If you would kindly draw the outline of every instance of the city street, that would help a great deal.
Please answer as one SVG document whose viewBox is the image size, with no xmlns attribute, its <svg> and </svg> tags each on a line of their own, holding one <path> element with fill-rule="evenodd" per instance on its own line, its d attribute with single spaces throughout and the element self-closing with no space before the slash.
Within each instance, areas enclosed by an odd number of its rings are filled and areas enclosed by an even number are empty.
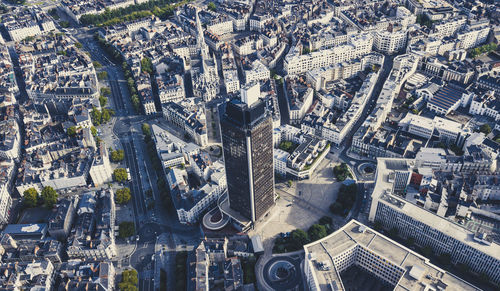
<svg viewBox="0 0 500 291">
<path fill-rule="evenodd" d="M 120 66 L 113 63 L 92 36 L 86 29 L 80 29 L 76 35 L 78 39 L 90 53 L 92 58 L 103 65 L 102 69 L 108 72 L 108 80 L 111 91 L 110 102 L 116 114 L 112 130 L 113 134 L 117 137 L 125 153 L 125 162 L 130 171 L 131 179 L 127 186 L 131 189 L 132 197 L 129 207 L 133 208 L 134 215 L 133 219 L 138 237 L 138 241 L 130 241 L 129 244 L 135 244 L 132 254 L 118 249 L 119 259 L 122 263 L 122 269 L 129 267 L 136 269 L 139 275 L 139 290 L 156 290 L 155 283 L 159 279 L 154 276 L 159 276 L 159 272 L 155 272 L 156 265 L 154 260 L 155 247 L 159 234 L 166 238 L 162 245 L 172 252 L 165 261 L 165 265 L 160 267 L 165 268 L 167 273 L 167 284 L 167 290 L 175 289 L 174 273 L 175 267 L 175 250 L 182 241 L 197 241 L 200 237 L 199 228 L 182 226 L 178 221 L 176 213 L 167 212 L 161 202 L 159 190 L 157 188 L 157 174 L 154 170 L 146 149 L 141 129 L 141 125 L 152 120 L 154 116 L 137 115 L 131 103 L 127 86 Z M 149 208 L 146 202 L 149 198 L 144 194 L 148 189 L 152 190 L 154 206 Z M 126 243 L 118 239 L 117 245 Z"/>
</svg>

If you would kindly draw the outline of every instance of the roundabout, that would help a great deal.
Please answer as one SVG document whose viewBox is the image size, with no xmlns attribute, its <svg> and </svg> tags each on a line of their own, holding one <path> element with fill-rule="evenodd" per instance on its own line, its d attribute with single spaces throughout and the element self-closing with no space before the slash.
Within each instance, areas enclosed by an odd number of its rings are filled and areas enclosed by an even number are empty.
<svg viewBox="0 0 500 291">
<path fill-rule="evenodd" d="M 295 258 L 288 256 L 279 256 L 270 258 L 265 264 L 263 269 L 263 273 L 262 275 L 265 282 L 268 286 L 274 290 L 304 290 L 303 286 L 301 270 L 300 265 L 301 261 L 300 258 Z"/>
<path fill-rule="evenodd" d="M 370 178 L 374 176 L 375 174 L 376 169 L 376 165 L 372 163 L 368 162 L 367 162 L 360 164 L 357 168 L 358 172 L 366 178 Z"/>
</svg>

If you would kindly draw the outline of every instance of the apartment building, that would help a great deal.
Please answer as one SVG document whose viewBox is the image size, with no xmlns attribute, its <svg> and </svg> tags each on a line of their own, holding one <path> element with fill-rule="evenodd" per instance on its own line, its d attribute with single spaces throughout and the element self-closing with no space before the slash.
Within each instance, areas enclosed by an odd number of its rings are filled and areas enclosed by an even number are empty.
<svg viewBox="0 0 500 291">
<path fill-rule="evenodd" d="M 8 119 L 0 122 L 0 159 L 18 159 L 20 154 L 20 136 L 19 125 L 15 119 Z"/>
<path fill-rule="evenodd" d="M 188 172 L 184 169 L 176 167 L 171 169 L 167 175 L 167 180 L 174 205 L 176 209 L 178 217 L 180 223 L 185 224 L 193 224 L 198 220 L 201 213 L 205 211 L 208 207 L 213 206 L 223 192 L 227 190 L 227 185 L 224 164 L 218 161 L 212 163 L 207 156 L 198 155 L 190 156 L 190 168 L 202 182 L 200 186 L 196 187 L 190 184 L 188 177 Z"/>
<path fill-rule="evenodd" d="M 270 79 L 270 71 L 268 67 L 264 65 L 261 61 L 257 60 L 256 60 L 252 62 L 243 62 L 243 73 L 245 80 L 245 84 L 249 84 L 255 82 L 264 82 Z"/>
<path fill-rule="evenodd" d="M 361 57 L 362 56 L 371 52 L 373 44 L 373 35 L 366 33 L 355 35 L 351 35 L 348 44 L 339 45 L 328 49 L 324 49 L 306 54 L 302 54 L 297 46 L 292 47 L 289 52 L 285 57 L 284 62 L 284 69 L 287 74 L 295 74 L 304 73 L 313 69 L 327 66 Z"/>
<path fill-rule="evenodd" d="M 103 186 L 106 183 L 112 181 L 112 177 L 113 171 L 110 164 L 109 157 L 109 153 L 104 144 L 102 144 L 97 148 L 94 160 L 90 169 L 89 174 L 95 187 Z"/>
</svg>

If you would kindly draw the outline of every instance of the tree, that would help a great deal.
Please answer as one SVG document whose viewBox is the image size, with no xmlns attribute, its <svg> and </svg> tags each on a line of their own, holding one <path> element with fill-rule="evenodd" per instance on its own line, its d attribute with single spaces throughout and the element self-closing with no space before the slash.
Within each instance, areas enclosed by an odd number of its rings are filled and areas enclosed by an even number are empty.
<svg viewBox="0 0 500 291">
<path fill-rule="evenodd" d="M 107 103 L 107 98 L 105 96 L 101 95 L 100 95 L 99 99 L 100 105 L 101 107 L 105 107 Z"/>
<path fill-rule="evenodd" d="M 443 253 L 439 255 L 438 259 L 441 264 L 445 266 L 449 266 L 451 263 L 451 255 L 448 253 Z"/>
<path fill-rule="evenodd" d="M 43 188 L 41 193 L 41 197 L 46 208 L 52 208 L 57 202 L 58 195 L 56 191 L 51 187 L 49 186 L 47 186 Z"/>
<path fill-rule="evenodd" d="M 462 263 L 458 263 L 457 265 L 457 269 L 463 274 L 465 274 L 469 272 L 470 270 L 469 266 L 466 264 Z"/>
<path fill-rule="evenodd" d="M 347 179 L 348 178 L 352 178 L 352 176 L 346 163 L 341 163 L 341 164 L 334 167 L 333 170 L 335 176 L 338 181 L 341 182 Z"/>
<path fill-rule="evenodd" d="M 130 201 L 131 197 L 131 193 L 129 188 L 125 187 L 121 189 L 119 189 L 116 191 L 115 200 L 118 204 L 126 204 Z"/>
<path fill-rule="evenodd" d="M 297 146 L 297 145 L 290 141 L 282 141 L 278 147 L 278 148 L 287 152 L 291 154 L 295 149 Z"/>
<path fill-rule="evenodd" d="M 111 118 L 111 111 L 108 109 L 104 108 L 101 113 L 101 121 L 103 124 L 108 122 Z"/>
<path fill-rule="evenodd" d="M 308 243 L 309 243 L 309 239 L 308 234 L 304 231 L 300 229 L 297 229 L 291 232 L 291 238 L 293 242 L 294 247 L 297 249 L 299 249 L 304 245 Z"/>
<path fill-rule="evenodd" d="M 109 96 L 111 93 L 111 89 L 108 87 L 103 87 L 100 89 L 100 93 L 105 96 Z"/>
<path fill-rule="evenodd" d="M 128 291 L 137 290 L 138 278 L 138 274 L 136 270 L 134 269 L 130 269 L 132 270 L 124 270 L 122 273 L 122 279 L 118 286 L 121 291 Z"/>
<path fill-rule="evenodd" d="M 311 241 L 315 241 L 327 236 L 328 235 L 327 228 L 326 229 L 325 225 L 317 224 L 313 224 L 308 230 L 308 234 L 309 238 Z"/>
<path fill-rule="evenodd" d="M 208 10 L 210 10 L 216 12 L 217 10 L 217 8 L 214 2 L 209 2 L 207 6 Z"/>
<path fill-rule="evenodd" d="M 76 135 L 76 127 L 74 126 L 72 126 L 68 128 L 67 131 L 68 136 L 73 137 Z"/>
<path fill-rule="evenodd" d="M 288 180 L 287 182 L 287 186 L 289 187 L 292 187 L 293 183 L 292 180 Z"/>
<path fill-rule="evenodd" d="M 113 173 L 113 177 L 116 182 L 123 182 L 127 180 L 128 176 L 126 170 L 123 168 L 116 168 Z"/>
<path fill-rule="evenodd" d="M 106 71 L 102 71 L 98 73 L 97 74 L 97 78 L 100 80 L 104 80 L 108 78 L 108 73 Z"/>
<path fill-rule="evenodd" d="M 486 124 L 481 125 L 480 129 L 478 130 L 481 132 L 485 134 L 486 135 L 488 135 L 492 130 L 490 125 L 485 123 Z"/>
<path fill-rule="evenodd" d="M 147 57 L 143 57 L 145 58 L 141 59 L 141 68 L 142 72 L 149 73 L 147 74 L 152 74 L 153 72 L 153 66 L 151 61 L 152 60 Z"/>
<path fill-rule="evenodd" d="M 93 125 L 90 129 L 93 136 L 96 137 L 98 132 L 97 131 L 97 130 Z"/>
<path fill-rule="evenodd" d="M 68 28 L 70 25 L 71 24 L 67 21 L 60 21 L 59 24 L 62 28 Z"/>
<path fill-rule="evenodd" d="M 38 202 L 38 193 L 36 189 L 34 188 L 29 188 L 23 192 L 23 201 L 24 205 L 30 208 L 37 206 Z"/>
<path fill-rule="evenodd" d="M 339 202 L 335 202 L 331 204 L 329 208 L 332 213 L 337 215 L 341 215 L 343 211 L 343 207 L 342 204 L 338 203 Z"/>
<path fill-rule="evenodd" d="M 150 125 L 146 123 L 143 123 L 141 129 L 142 127 L 142 131 L 145 136 L 151 136 L 151 132 Z"/>
<path fill-rule="evenodd" d="M 389 232 L 389 236 L 393 238 L 397 237 L 399 233 L 399 230 L 396 228 L 394 227 L 390 229 Z"/>
<path fill-rule="evenodd" d="M 117 163 L 123 161 L 124 157 L 124 151 L 122 150 L 114 150 L 116 151 L 111 151 L 111 161 Z"/>
<path fill-rule="evenodd" d="M 76 47 L 80 49 L 84 46 L 79 42 L 76 42 L 75 44 L 75 48 Z"/>
<path fill-rule="evenodd" d="M 422 254 L 426 257 L 427 257 L 427 258 L 431 256 L 433 252 L 432 248 L 429 246 L 424 246 L 421 250 Z"/>
<path fill-rule="evenodd" d="M 331 225 L 333 223 L 333 219 L 329 216 L 324 216 L 319 220 L 319 224 L 324 225 Z"/>
<path fill-rule="evenodd" d="M 95 107 L 93 107 L 91 114 L 91 119 L 93 124 L 99 126 L 101 123 L 102 115 L 101 111 L 100 111 Z"/>
<path fill-rule="evenodd" d="M 411 247 L 412 246 L 415 244 L 415 239 L 412 237 L 408 237 L 406 241 L 407 245 Z"/>
<path fill-rule="evenodd" d="M 102 67 L 102 64 L 101 63 L 97 61 L 93 61 L 92 63 L 93 63 L 94 68 L 98 69 Z"/>
<path fill-rule="evenodd" d="M 119 236 L 120 238 L 124 238 L 129 237 L 135 234 L 135 227 L 133 222 L 128 221 L 124 221 L 119 224 Z"/>
</svg>

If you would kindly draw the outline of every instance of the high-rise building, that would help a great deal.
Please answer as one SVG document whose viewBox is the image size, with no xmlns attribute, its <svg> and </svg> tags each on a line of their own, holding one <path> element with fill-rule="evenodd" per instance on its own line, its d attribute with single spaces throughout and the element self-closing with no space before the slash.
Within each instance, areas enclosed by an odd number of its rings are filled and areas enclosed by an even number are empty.
<svg viewBox="0 0 500 291">
<path fill-rule="evenodd" d="M 272 130 L 272 119 L 270 113 L 266 111 L 265 103 L 256 96 L 251 88 L 242 88 L 242 97 L 243 102 L 236 99 L 228 102 L 225 113 L 221 121 L 221 131 L 228 189 L 228 201 L 231 212 L 237 212 L 239 217 L 254 223 L 263 217 L 275 203 L 274 194 L 273 149 Z M 222 209 L 227 214 L 234 217 L 226 210 Z"/>
</svg>

